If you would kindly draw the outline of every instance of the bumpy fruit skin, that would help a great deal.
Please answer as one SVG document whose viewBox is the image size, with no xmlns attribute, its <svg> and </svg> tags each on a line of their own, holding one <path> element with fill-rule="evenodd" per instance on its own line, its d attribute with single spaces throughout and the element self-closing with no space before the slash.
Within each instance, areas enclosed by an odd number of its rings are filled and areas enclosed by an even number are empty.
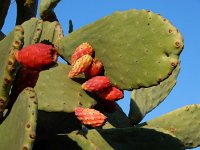
<svg viewBox="0 0 200 150">
<path fill-rule="evenodd" d="M 103 70 L 103 63 L 98 59 L 94 58 L 92 63 L 89 68 L 85 71 L 85 77 L 88 79 L 95 76 L 100 75 L 101 75 L 101 74 Z"/>
<path fill-rule="evenodd" d="M 47 69 L 56 63 L 58 57 L 56 49 L 51 45 L 49 45 L 41 43 L 37 43 L 37 44 L 30 45 L 20 50 L 15 53 L 16 60 L 25 67 L 28 68 L 36 70 L 42 70 Z"/>
<path fill-rule="evenodd" d="M 71 70 L 70 71 L 68 75 L 69 78 L 73 78 L 78 75 L 82 73 L 87 70 L 92 62 L 93 58 L 89 55 L 85 55 L 83 56 L 76 61 L 74 65 L 73 65 Z"/>
<path fill-rule="evenodd" d="M 97 95 L 101 98 L 105 100 L 112 101 L 116 101 L 123 98 L 124 96 L 124 95 L 123 91 L 115 87 L 111 86 L 109 87 L 108 87 L 99 92 L 97 92 Z"/>
<path fill-rule="evenodd" d="M 102 126 L 105 122 L 107 117 L 103 115 L 103 114 L 98 111 L 94 109 L 85 108 L 77 107 L 75 110 L 75 114 L 77 117 L 81 122 L 82 123 L 85 125 L 86 125 L 96 128 L 94 127 Z"/>
<path fill-rule="evenodd" d="M 100 91 L 109 86 L 110 86 L 110 81 L 108 77 L 104 76 L 97 76 L 93 77 L 84 83 L 82 84 L 82 88 L 87 91 L 90 92 L 94 93 Z"/>
<path fill-rule="evenodd" d="M 17 98 L 20 93 L 27 87 L 33 87 L 31 88 L 35 87 L 37 81 L 39 77 L 39 71 L 35 70 L 32 70 L 27 68 L 21 67 L 17 73 L 16 77 L 13 83 L 13 88 L 12 86 L 10 97 L 11 101 L 13 101 L 14 102 Z"/>
<path fill-rule="evenodd" d="M 70 62 L 71 65 L 74 65 L 75 62 L 84 55 L 88 55 L 92 56 L 94 51 L 94 50 L 90 44 L 86 42 L 84 43 L 83 43 L 77 47 L 73 54 L 72 54 Z"/>
</svg>

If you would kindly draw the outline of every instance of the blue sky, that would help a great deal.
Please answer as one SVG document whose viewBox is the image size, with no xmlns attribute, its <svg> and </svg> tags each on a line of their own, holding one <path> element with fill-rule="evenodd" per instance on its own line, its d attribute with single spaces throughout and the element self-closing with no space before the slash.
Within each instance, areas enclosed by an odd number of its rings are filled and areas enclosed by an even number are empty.
<svg viewBox="0 0 200 150">
<path fill-rule="evenodd" d="M 179 29 L 183 36 L 185 45 L 184 49 L 180 56 L 181 64 L 181 69 L 176 86 L 174 88 L 166 100 L 144 118 L 144 120 L 148 120 L 189 104 L 198 104 L 200 101 L 200 73 L 199 69 L 200 63 L 200 21 L 199 17 L 200 13 L 199 11 L 200 7 L 200 0 L 134 0 L 96 0 L 98 1 L 86 0 L 83 1 L 79 0 L 68 1 L 66 0 L 62 0 L 58 5 L 55 10 L 55 11 L 66 35 L 68 30 L 68 20 L 71 19 L 73 20 L 74 28 L 75 30 L 79 28 L 95 21 L 99 19 L 116 11 L 122 11 L 132 9 L 147 9 L 160 14 L 164 17 L 171 21 L 172 24 Z M 10 10 L 4 26 L 2 31 L 6 34 L 13 29 L 15 21 L 16 11 L 15 4 L 13 3 Z M 119 101 L 125 112 L 128 113 L 129 107 L 129 99 L 130 95 L 127 91 L 126 94 L 125 99 Z"/>
</svg>

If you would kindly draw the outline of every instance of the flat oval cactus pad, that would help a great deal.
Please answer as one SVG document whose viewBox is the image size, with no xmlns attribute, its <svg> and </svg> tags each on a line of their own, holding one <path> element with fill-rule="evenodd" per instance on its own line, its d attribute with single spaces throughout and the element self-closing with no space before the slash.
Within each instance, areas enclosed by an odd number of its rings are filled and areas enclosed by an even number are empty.
<svg viewBox="0 0 200 150">
<path fill-rule="evenodd" d="M 33 89 L 31 88 L 25 88 L 20 94 L 12 108 L 12 109 L 9 114 L 6 118 L 0 125 L 0 142 L 1 140 L 0 149 L 3 150 L 31 150 L 32 148 L 33 143 L 36 137 L 36 132 L 35 134 L 36 129 L 37 109 L 37 100 L 36 95 Z"/>
<path fill-rule="evenodd" d="M 143 10 L 139 11 L 135 10 L 130 10 L 123 12 L 117 12 L 109 16 L 103 18 L 78 30 L 71 33 L 66 37 L 58 41 L 57 45 L 59 48 L 59 53 L 64 59 L 69 61 L 72 54 L 77 46 L 84 42 L 90 43 L 93 47 L 95 51 L 95 57 L 99 59 L 103 62 L 105 70 L 105 76 L 109 77 L 112 84 L 116 85 L 122 89 L 133 90 L 142 87 L 148 87 L 157 84 L 169 76 L 179 61 L 178 57 L 183 47 L 183 40 L 181 35 L 177 29 L 167 20 L 159 15 L 152 12 Z"/>
<path fill-rule="evenodd" d="M 69 113 L 74 112 L 75 108 L 80 106 L 85 107 L 91 107 L 96 104 L 96 101 L 85 92 L 82 88 L 80 83 L 73 80 L 68 77 L 68 74 L 71 68 L 71 66 L 64 64 L 59 64 L 58 66 L 50 69 L 51 70 L 42 71 L 39 76 L 39 78 L 34 89 L 36 90 L 38 98 L 39 104 L 38 103 L 39 110 L 43 110 L 49 112 L 65 112 Z"/>
</svg>

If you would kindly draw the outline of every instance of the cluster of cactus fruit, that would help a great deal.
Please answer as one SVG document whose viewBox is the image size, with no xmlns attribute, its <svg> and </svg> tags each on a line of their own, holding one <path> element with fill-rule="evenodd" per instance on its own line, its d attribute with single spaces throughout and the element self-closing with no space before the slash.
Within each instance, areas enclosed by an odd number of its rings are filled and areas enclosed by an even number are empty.
<svg viewBox="0 0 200 150">
<path fill-rule="evenodd" d="M 189 105 L 149 121 L 140 123 L 147 113 L 159 105 L 167 96 L 175 85 L 180 68 L 179 56 L 183 48 L 183 39 L 181 34 L 169 21 L 158 14 L 144 10 L 130 10 L 123 12 L 116 12 L 93 23 L 74 31 L 70 19 L 69 34 L 65 36 L 54 11 L 54 9 L 60 0 L 40 0 L 40 19 L 35 18 L 38 0 L 17 0 L 17 25 L 13 31 L 7 35 L 0 32 L 0 133 L 0 149 L 7 150 L 35 150 L 46 149 L 50 150 L 79 149 L 91 150 L 95 149 L 118 150 L 128 149 L 144 150 L 148 149 L 179 150 L 198 147 L 200 143 L 199 121 L 200 109 L 200 104 Z M 124 97 L 123 89 L 131 91 L 130 106 L 128 117 L 116 102 Z M 1 1 L 0 13 L 0 30 L 2 27 L 11 1 Z M 58 61 L 62 57 L 62 63 Z"/>
</svg>

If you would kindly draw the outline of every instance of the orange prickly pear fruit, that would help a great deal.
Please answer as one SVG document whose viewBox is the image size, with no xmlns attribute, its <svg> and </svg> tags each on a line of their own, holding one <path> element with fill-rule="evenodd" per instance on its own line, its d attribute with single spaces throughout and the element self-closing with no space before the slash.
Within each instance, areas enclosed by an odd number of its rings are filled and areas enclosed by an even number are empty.
<svg viewBox="0 0 200 150">
<path fill-rule="evenodd" d="M 88 79 L 95 76 L 100 75 L 103 70 L 103 63 L 98 59 L 94 58 L 92 63 L 89 68 L 85 71 L 85 77 Z"/>
<path fill-rule="evenodd" d="M 97 95 L 101 98 L 105 100 L 112 101 L 116 101 L 123 98 L 124 96 L 123 91 L 115 87 L 111 86 L 109 87 L 108 87 L 99 92 L 97 92 Z"/>
<path fill-rule="evenodd" d="M 78 59 L 84 55 L 88 55 L 92 56 L 94 51 L 94 50 L 90 44 L 86 42 L 84 43 L 83 43 L 77 47 L 71 57 L 70 64 L 73 65 L 74 65 L 74 64 Z"/>
<path fill-rule="evenodd" d="M 41 43 L 37 43 L 37 44 L 30 45 L 20 50 L 15 53 L 16 60 L 25 67 L 30 69 L 39 70 L 47 69 L 53 65 L 57 62 L 57 57 L 58 57 L 56 49 L 51 45 L 49 45 Z"/>
<path fill-rule="evenodd" d="M 85 55 L 83 56 L 76 61 L 72 67 L 72 68 L 69 73 L 68 76 L 69 78 L 73 78 L 78 75 L 82 73 L 87 70 L 92 62 L 93 58 L 89 55 Z"/>
<path fill-rule="evenodd" d="M 86 125 L 96 128 L 94 127 L 102 126 L 104 124 L 107 117 L 98 111 L 94 109 L 85 108 L 77 107 L 75 110 L 75 114 L 77 117 L 81 122 L 82 123 L 85 125 Z"/>
<path fill-rule="evenodd" d="M 109 86 L 110 86 L 110 81 L 108 77 L 104 76 L 97 76 L 93 77 L 84 83 L 82 84 L 82 88 L 87 91 L 90 92 L 94 92 L 92 93 L 100 91 Z"/>
</svg>

